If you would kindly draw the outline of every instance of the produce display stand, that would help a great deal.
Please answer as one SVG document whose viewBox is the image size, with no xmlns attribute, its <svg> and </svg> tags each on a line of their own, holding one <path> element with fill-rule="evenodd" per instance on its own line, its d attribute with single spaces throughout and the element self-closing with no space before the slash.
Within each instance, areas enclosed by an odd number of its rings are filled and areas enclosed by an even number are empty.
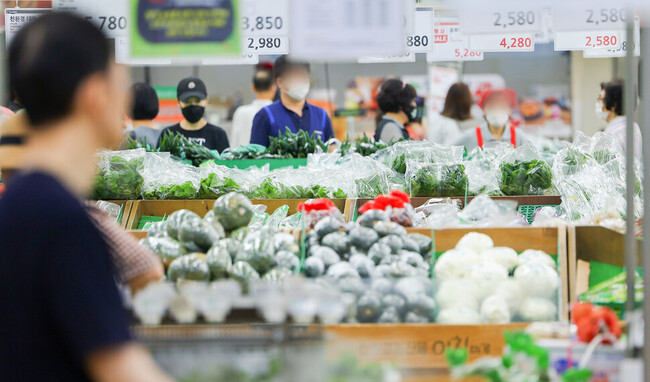
<svg viewBox="0 0 650 382">
<path fill-rule="evenodd" d="M 514 207 L 519 208 L 523 206 L 532 206 L 536 208 L 544 206 L 556 206 L 561 204 L 561 196 L 557 195 L 541 195 L 537 196 L 529 195 L 523 196 L 500 196 L 490 197 L 496 201 L 511 201 L 517 204 Z M 346 218 L 350 221 L 355 221 L 358 216 L 358 210 L 365 204 L 374 199 L 368 198 L 355 199 L 355 208 L 350 212 L 353 213 Z M 447 197 L 411 197 L 411 205 L 417 208 L 432 199 L 447 199 Z M 467 203 L 471 202 L 474 198 L 474 196 L 469 196 L 466 201 L 465 197 L 450 197 L 448 198 L 459 202 L 462 209 L 467 201 Z"/>
<path fill-rule="evenodd" d="M 600 226 L 569 226 L 568 231 L 568 262 L 570 293 L 570 302 L 577 301 L 579 295 L 588 290 L 590 286 L 591 263 L 595 262 L 621 268 L 625 266 L 625 235 L 611 229 Z M 642 264 L 642 242 L 639 240 L 636 250 L 636 264 Z"/>
<path fill-rule="evenodd" d="M 401 370 L 405 377 L 405 381 L 448 381 L 448 365 L 445 359 L 445 351 L 449 348 L 466 347 L 471 360 L 487 356 L 500 356 L 505 345 L 504 332 L 522 330 L 529 324 L 525 323 L 513 323 L 503 325 L 490 324 L 480 325 L 405 324 L 346 324 L 325 326 L 326 340 L 326 350 L 328 354 L 340 354 L 346 351 L 353 351 L 361 362 L 376 362 L 393 364 Z"/>
<path fill-rule="evenodd" d="M 492 238 L 495 246 L 502 246 L 511 248 L 518 252 L 528 249 L 541 250 L 552 255 L 557 255 L 558 268 L 561 282 L 558 306 L 560 319 L 568 320 L 569 316 L 568 312 L 569 304 L 569 277 L 567 241 L 567 232 L 565 227 L 521 227 L 517 228 L 472 228 L 433 230 L 413 228 L 406 229 L 410 233 L 419 233 L 433 237 L 436 253 L 453 249 L 461 238 L 468 233 L 473 232 L 484 233 Z"/>
<path fill-rule="evenodd" d="M 133 205 L 133 201 L 125 200 L 104 200 L 106 202 L 118 205 L 121 208 L 120 215 L 117 220 L 119 226 L 126 229 L 127 225 L 127 221 L 131 211 Z M 89 201 L 94 204 L 98 201 L 94 201 Z"/>
<path fill-rule="evenodd" d="M 141 230 L 139 224 L 143 216 L 165 217 L 176 211 L 183 209 L 190 210 L 203 217 L 214 206 L 215 200 L 141 200 L 132 202 L 125 228 L 128 230 Z M 252 204 L 259 204 L 267 206 L 266 212 L 270 214 L 278 208 L 284 205 L 289 205 L 289 214 L 296 214 L 299 203 L 307 201 L 304 199 L 251 199 Z M 346 217 L 353 204 L 353 200 L 347 199 L 330 199 Z"/>
<path fill-rule="evenodd" d="M 253 159 L 231 160 L 213 160 L 218 165 L 222 165 L 231 168 L 247 169 L 251 167 L 262 167 L 268 164 L 271 170 L 290 167 L 295 168 L 302 167 L 307 165 L 307 158 L 293 158 L 291 159 Z"/>
</svg>

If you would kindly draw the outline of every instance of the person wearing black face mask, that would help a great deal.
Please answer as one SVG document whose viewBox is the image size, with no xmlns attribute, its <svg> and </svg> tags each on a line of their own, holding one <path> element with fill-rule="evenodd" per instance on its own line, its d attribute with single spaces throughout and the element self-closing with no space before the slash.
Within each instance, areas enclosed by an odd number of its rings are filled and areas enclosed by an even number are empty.
<svg viewBox="0 0 650 382">
<path fill-rule="evenodd" d="M 178 85 L 177 90 L 177 96 L 184 120 L 177 124 L 166 128 L 162 132 L 157 146 L 160 147 L 160 142 L 167 133 L 180 133 L 193 142 L 201 145 L 211 150 L 216 150 L 222 152 L 230 146 L 226 132 L 222 128 L 208 123 L 204 117 L 205 108 L 207 104 L 207 90 L 205 84 L 200 78 L 189 77 L 181 80 Z"/>
<path fill-rule="evenodd" d="M 409 133 L 404 126 L 418 118 L 416 101 L 417 94 L 414 88 L 398 79 L 388 79 L 383 82 L 381 86 L 380 91 L 376 98 L 377 103 L 382 113 L 382 117 L 378 122 L 377 128 L 374 137 L 375 141 L 380 141 L 387 143 L 401 139 L 410 139 Z"/>
</svg>

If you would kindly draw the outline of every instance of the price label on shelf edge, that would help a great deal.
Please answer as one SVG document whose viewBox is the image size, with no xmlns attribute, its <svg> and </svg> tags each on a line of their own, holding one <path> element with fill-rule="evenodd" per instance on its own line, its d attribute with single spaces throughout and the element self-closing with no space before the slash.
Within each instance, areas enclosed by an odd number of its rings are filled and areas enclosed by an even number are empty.
<svg viewBox="0 0 650 382">
<path fill-rule="evenodd" d="M 536 32 L 541 30 L 541 7 L 537 2 L 527 1 L 503 1 L 497 2 L 464 0 L 459 3 L 459 21 L 464 33 L 471 35 L 478 34 L 514 33 L 525 32 Z"/>
<path fill-rule="evenodd" d="M 480 61 L 484 59 L 483 52 L 472 51 L 469 46 L 469 38 L 461 33 L 458 21 L 458 18 L 445 16 L 441 17 L 435 16 L 434 21 L 434 52 L 427 53 L 427 62 L 452 61 Z"/>
<path fill-rule="evenodd" d="M 276 36 L 272 37 L 268 36 L 263 36 L 259 37 L 243 37 L 243 52 L 247 54 L 254 54 L 258 55 L 263 54 L 271 55 L 280 54 L 288 54 L 289 50 L 289 46 L 288 37 L 284 36 L 280 37 Z"/>
<path fill-rule="evenodd" d="M 408 52 L 422 52 L 424 53 L 433 51 L 434 45 L 434 12 L 433 7 L 417 7 L 415 13 L 414 33 L 407 36 L 406 39 L 406 47 Z"/>
<path fill-rule="evenodd" d="M 52 0 L 52 7 L 54 10 L 67 11 L 79 14 L 95 24 L 107 37 L 114 38 L 128 35 L 127 27 L 128 25 L 127 18 L 127 0 L 105 0 L 101 1 L 93 0 Z"/>
<path fill-rule="evenodd" d="M 584 50 L 597 49 L 618 49 L 621 45 L 621 36 L 622 34 L 620 30 L 608 30 L 604 31 L 556 31 L 554 41 L 554 51 Z"/>
<path fill-rule="evenodd" d="M 553 9 L 554 27 L 555 31 L 598 30 L 611 30 L 624 29 L 626 21 L 628 16 L 625 7 L 625 2 L 602 0 L 572 0 L 570 1 L 558 2 Z"/>
<path fill-rule="evenodd" d="M 519 34 L 482 34 L 469 36 L 469 45 L 472 50 L 486 52 L 529 52 L 534 51 L 534 33 L 521 33 Z"/>
<path fill-rule="evenodd" d="M 628 47 L 630 47 L 630 43 L 627 38 L 627 33 L 625 30 L 621 32 L 621 43 L 619 48 L 615 49 L 591 49 L 583 51 L 583 57 L 588 58 L 626 57 Z M 640 56 L 640 22 L 639 17 L 635 17 L 634 30 L 634 41 L 631 46 L 634 50 L 634 56 Z"/>
</svg>

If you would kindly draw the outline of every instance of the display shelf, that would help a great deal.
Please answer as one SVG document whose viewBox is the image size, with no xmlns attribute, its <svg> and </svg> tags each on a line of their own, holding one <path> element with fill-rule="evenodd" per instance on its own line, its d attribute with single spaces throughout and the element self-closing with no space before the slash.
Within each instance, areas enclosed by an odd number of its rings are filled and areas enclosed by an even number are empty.
<svg viewBox="0 0 650 382">
<path fill-rule="evenodd" d="M 128 218 L 124 228 L 132 232 L 138 230 L 140 221 L 143 216 L 148 216 L 163 217 L 168 216 L 172 213 L 181 209 L 188 209 L 203 217 L 214 206 L 215 200 L 144 200 L 142 201 L 133 201 Z M 250 201 L 254 204 L 267 206 L 266 212 L 270 214 L 278 208 L 284 205 L 289 205 L 289 214 L 296 214 L 299 203 L 307 201 L 304 199 L 253 199 Z M 346 216 L 353 205 L 353 201 L 348 199 L 331 199 L 337 208 Z"/>
<path fill-rule="evenodd" d="M 569 295 L 569 302 L 578 301 L 578 296 L 600 281 L 608 275 L 612 276 L 623 271 L 625 263 L 625 234 L 600 226 L 569 226 L 568 231 L 568 265 L 570 290 Z M 637 257 L 636 263 L 641 266 L 642 256 L 642 241 L 638 239 L 636 253 Z M 593 275 L 594 272 L 602 273 L 603 275 Z"/>
<path fill-rule="evenodd" d="M 251 167 L 262 167 L 268 164 L 271 170 L 290 167 L 295 168 L 307 166 L 307 158 L 296 158 L 294 159 L 257 159 L 235 160 L 213 160 L 218 165 L 222 165 L 231 168 L 247 169 Z"/>
<path fill-rule="evenodd" d="M 450 348 L 465 347 L 469 350 L 470 361 L 485 356 L 500 356 L 505 345 L 504 334 L 507 331 L 523 330 L 528 323 L 512 323 L 503 325 L 486 324 L 480 325 L 405 324 L 345 324 L 325 326 L 326 342 L 326 352 L 331 353 L 339 353 L 345 351 L 353 351 L 362 362 L 385 362 L 395 364 L 398 368 L 412 369 L 447 370 L 447 363 L 445 359 L 445 349 Z"/>
<path fill-rule="evenodd" d="M 104 200 L 105 202 L 112 203 L 118 205 L 121 209 L 121 213 L 117 221 L 118 225 L 123 228 L 127 228 L 127 221 L 130 215 L 131 209 L 133 205 L 133 201 L 125 200 Z M 98 201 L 96 200 L 89 201 L 94 204 Z"/>
<path fill-rule="evenodd" d="M 524 196 L 498 196 L 490 197 L 495 201 L 511 201 L 515 203 L 512 207 L 517 208 L 521 206 L 529 206 L 533 205 L 538 206 L 555 206 L 560 205 L 562 201 L 561 196 L 557 195 L 541 195 L 537 196 L 529 195 Z M 348 220 L 354 221 L 358 216 L 358 210 L 365 204 L 374 199 L 368 198 L 355 199 L 356 204 Z M 411 197 L 411 204 L 413 207 L 417 207 L 421 206 L 432 199 L 447 199 L 447 197 Z M 465 197 L 450 197 L 448 198 L 459 202 L 461 209 L 465 204 Z M 467 203 L 471 202 L 474 198 L 474 196 L 467 196 Z"/>
</svg>

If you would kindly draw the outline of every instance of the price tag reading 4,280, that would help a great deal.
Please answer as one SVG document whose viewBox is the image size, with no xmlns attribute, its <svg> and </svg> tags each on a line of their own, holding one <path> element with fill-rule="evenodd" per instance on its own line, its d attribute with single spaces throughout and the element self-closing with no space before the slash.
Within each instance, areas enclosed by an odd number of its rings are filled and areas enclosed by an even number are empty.
<svg viewBox="0 0 650 382">
<path fill-rule="evenodd" d="M 620 30 L 603 30 L 599 31 L 556 31 L 555 34 L 554 49 L 557 51 L 584 50 L 599 49 L 618 49 L 622 42 Z"/>
<path fill-rule="evenodd" d="M 489 52 L 527 52 L 534 51 L 534 33 L 524 33 L 520 34 L 494 34 L 472 35 L 469 40 L 471 49 L 476 51 Z"/>
<path fill-rule="evenodd" d="M 243 46 L 243 53 L 254 54 L 284 54 L 288 53 L 289 13 L 289 7 L 288 0 L 276 0 L 272 1 L 264 0 L 241 0 L 241 7 L 242 13 L 241 18 L 241 22 Z"/>
</svg>

